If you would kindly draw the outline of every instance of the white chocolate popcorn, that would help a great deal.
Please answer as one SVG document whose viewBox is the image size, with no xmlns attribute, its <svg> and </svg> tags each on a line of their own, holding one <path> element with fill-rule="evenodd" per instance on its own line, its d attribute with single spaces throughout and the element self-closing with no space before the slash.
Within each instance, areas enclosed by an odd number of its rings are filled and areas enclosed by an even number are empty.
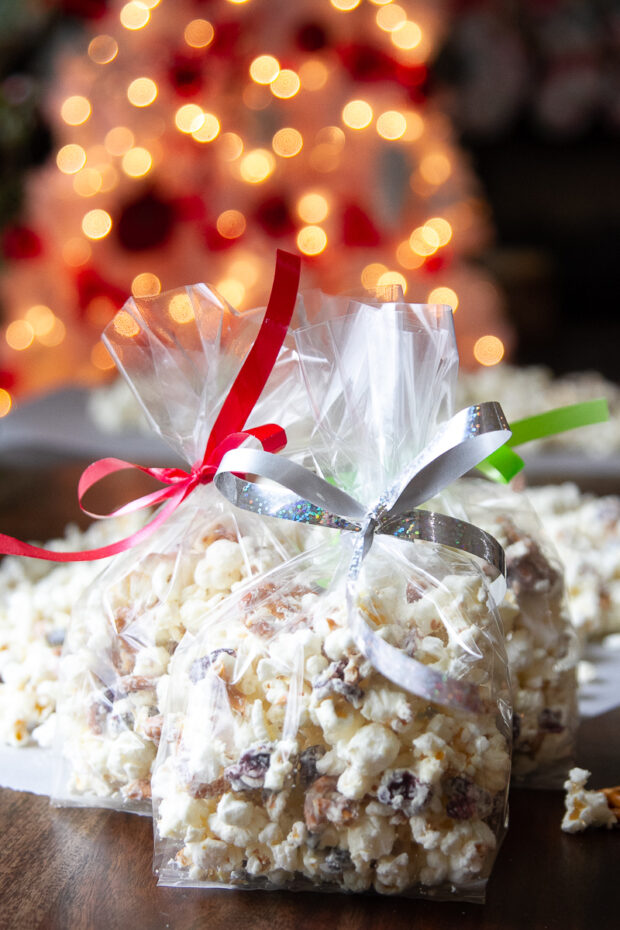
<svg viewBox="0 0 620 930">
<path fill-rule="evenodd" d="M 197 635 L 215 605 L 259 572 L 297 553 L 299 540 L 304 538 L 297 528 L 278 520 L 274 525 L 259 517 L 235 517 L 211 486 L 198 491 L 157 534 L 148 551 L 126 554 L 114 561 L 88 594 L 73 618 L 61 667 L 62 689 L 59 702 L 60 748 L 62 763 L 55 793 L 57 800 L 95 804 L 102 798 L 108 804 L 148 813 L 151 805 L 151 771 L 162 731 L 163 719 L 161 709 L 169 682 L 168 669 L 172 655 L 184 634 Z M 233 719 L 220 711 L 217 687 L 201 691 L 208 667 L 216 674 L 228 706 L 225 683 L 233 677 L 237 656 L 214 640 L 212 649 L 189 673 L 198 685 L 195 698 L 196 732 L 204 737 L 194 740 L 190 765 L 205 778 L 219 767 L 236 739 L 245 740 L 248 734 L 225 729 Z M 272 667 L 266 689 L 272 709 L 260 705 L 251 721 L 258 739 L 269 739 L 269 728 L 286 710 L 288 686 L 282 678 L 282 659 Z M 284 750 L 269 775 L 270 784 L 284 786 L 291 765 Z M 203 702 L 210 701 L 221 731 L 207 739 Z M 310 529 L 305 542 L 313 537 Z"/>
<path fill-rule="evenodd" d="M 0 566 L 0 741 L 15 746 L 33 745 L 49 746 L 53 741 L 60 655 L 73 609 L 87 587 L 110 560 L 58 563 L 6 557 Z M 72 526 L 67 527 L 64 537 L 47 543 L 49 548 L 64 551 L 98 548 L 138 529 L 144 521 L 144 514 L 139 514 L 96 523 L 83 532 Z"/>
<path fill-rule="evenodd" d="M 602 826 L 610 828 L 618 824 L 618 817 L 612 810 L 604 792 L 599 790 L 586 790 L 585 786 L 591 774 L 588 770 L 577 768 L 570 769 L 568 778 L 564 786 L 566 792 L 565 803 L 565 813 L 562 823 L 562 830 L 571 833 L 580 832 L 591 826 L 596 827 Z"/>
<path fill-rule="evenodd" d="M 412 563 L 387 561 L 378 543 L 379 558 L 361 581 L 360 607 L 382 636 L 429 666 L 459 668 L 481 687 L 485 710 L 474 715 L 439 707 L 386 681 L 357 650 L 348 628 L 343 582 L 334 582 L 326 593 L 313 579 L 331 571 L 331 555 L 321 550 L 279 568 L 215 610 L 210 623 L 197 638 L 186 638 L 172 661 L 166 716 L 152 784 L 157 842 L 162 854 L 161 882 L 215 885 L 222 882 L 221 850 L 209 861 L 199 850 L 209 840 L 226 843 L 229 860 L 243 863 L 226 875 L 225 883 L 241 887 L 334 887 L 357 892 L 373 888 L 386 895 L 486 879 L 505 820 L 505 804 L 510 764 L 507 725 L 498 728 L 497 687 L 507 702 L 507 682 L 492 679 L 503 661 L 500 636 L 482 579 L 464 561 L 461 573 L 450 574 L 440 556 L 430 553 L 424 570 L 424 596 L 411 592 Z M 197 798 L 213 806 L 201 833 L 188 841 L 182 800 Z M 226 649 L 234 668 L 231 674 L 210 659 L 216 648 Z M 196 747 L 217 743 L 219 761 L 206 764 Z M 441 580 L 431 581 L 431 567 Z"/>
</svg>

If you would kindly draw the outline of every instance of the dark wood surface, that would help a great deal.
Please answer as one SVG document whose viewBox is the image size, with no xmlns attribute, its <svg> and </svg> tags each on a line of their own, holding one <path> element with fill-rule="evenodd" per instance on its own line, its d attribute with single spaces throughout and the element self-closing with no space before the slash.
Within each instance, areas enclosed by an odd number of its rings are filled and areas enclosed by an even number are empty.
<svg viewBox="0 0 620 930">
<path fill-rule="evenodd" d="M 511 791 L 511 824 L 490 880 L 485 905 L 432 902 L 390 898 L 279 892 L 206 891 L 193 889 L 158 888 L 151 870 L 152 830 L 149 819 L 109 811 L 51 808 L 46 798 L 0 789 L 0 930 L 196 930 L 240 927 L 244 930 L 341 930 L 373 930 L 377 928 L 429 930 L 613 930 L 620 928 L 620 829 L 568 836 L 559 830 L 563 811 L 563 792 Z M 75 504 L 75 489 L 81 466 L 75 465 L 0 474 L 0 530 L 27 538 L 46 538 L 61 533 L 68 519 L 86 525 Z M 577 750 L 578 763 L 591 770 L 593 787 L 620 783 L 620 707 L 610 713 L 582 722 Z M 120 503 L 122 495 L 147 489 L 137 472 L 92 503 L 106 509 Z"/>
</svg>

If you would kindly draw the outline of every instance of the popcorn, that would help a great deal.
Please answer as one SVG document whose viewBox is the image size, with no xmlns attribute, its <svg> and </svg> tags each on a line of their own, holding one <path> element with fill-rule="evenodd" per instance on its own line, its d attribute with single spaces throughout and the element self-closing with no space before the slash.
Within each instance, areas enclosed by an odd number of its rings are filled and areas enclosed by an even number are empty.
<svg viewBox="0 0 620 930">
<path fill-rule="evenodd" d="M 301 536 L 295 527 L 279 523 L 272 527 L 257 517 L 232 518 L 228 507 L 212 488 L 205 488 L 177 512 L 156 550 L 145 549 L 136 556 L 116 559 L 88 593 L 71 626 L 62 662 L 59 710 L 61 764 L 55 793 L 57 800 L 104 802 L 140 812 L 150 812 L 151 771 L 162 733 L 162 703 L 167 692 L 169 662 L 185 632 L 196 634 L 206 622 L 215 599 L 223 598 L 252 578 L 256 566 L 274 564 L 297 552 Z M 225 690 L 240 657 L 235 650 L 214 642 L 211 650 L 194 663 L 188 673 L 200 696 L 195 711 L 206 735 L 203 701 L 218 701 L 208 676 L 211 670 Z M 200 776 L 192 789 L 196 794 L 227 753 L 227 738 L 195 739 L 191 763 Z M 285 784 L 290 764 L 283 750 L 267 776 L 270 785 Z M 276 676 L 265 682 L 271 703 L 286 705 L 289 688 Z M 252 717 L 258 740 L 269 740 L 270 712 L 260 703 L 259 713 Z M 245 699 L 239 690 L 235 697 L 240 706 Z M 281 666 L 274 662 L 272 671 L 280 675 Z M 313 538 L 310 529 L 305 540 Z"/>
<path fill-rule="evenodd" d="M 596 827 L 602 826 L 610 828 L 616 825 L 620 820 L 620 788 L 597 790 L 586 790 L 585 786 L 591 774 L 588 770 L 577 768 L 572 768 L 564 785 L 566 793 L 565 802 L 565 813 L 562 823 L 562 830 L 571 833 L 582 831 L 591 826 Z"/>
<path fill-rule="evenodd" d="M 110 560 L 70 563 L 58 563 L 5 557 L 0 566 L 0 741 L 16 746 L 32 745 L 49 746 L 53 740 L 60 655 L 73 608 L 87 587 Z M 146 519 L 142 513 L 94 524 L 82 533 L 75 525 L 67 526 L 64 537 L 50 541 L 49 548 L 62 551 L 98 548 L 138 529 Z"/>
<path fill-rule="evenodd" d="M 620 497 L 611 495 L 602 497 L 581 493 L 575 484 L 566 483 L 562 485 L 528 489 L 527 494 L 557 549 L 565 570 L 567 587 L 570 597 L 572 619 L 581 640 L 620 630 Z"/>
<path fill-rule="evenodd" d="M 355 649 L 347 624 L 342 580 L 323 591 L 313 579 L 333 569 L 331 552 L 321 549 L 274 570 L 248 590 L 231 595 L 198 637 L 184 639 L 171 664 L 167 715 L 152 783 L 157 846 L 161 851 L 160 882 L 211 884 L 222 882 L 239 887 L 328 886 L 357 892 L 373 888 L 384 895 L 484 879 L 504 826 L 510 762 L 507 732 L 501 728 L 486 660 L 500 645 L 479 574 L 449 574 L 439 556 L 429 553 L 424 568 L 427 588 L 425 598 L 407 600 L 413 563 L 394 568 L 377 542 L 376 568 L 365 566 L 359 604 L 375 627 L 396 645 L 407 642 L 416 658 L 430 665 L 454 663 L 465 652 L 462 641 L 476 643 L 475 673 L 490 708 L 475 716 L 439 707 L 388 682 Z M 197 835 L 187 842 L 186 804 L 198 793 L 215 806 Z M 210 657 L 215 644 L 235 658 L 232 674 L 222 675 Z M 209 782 L 196 748 L 218 739 L 219 749 L 209 766 Z M 274 681 L 288 699 L 277 719 L 272 716 Z M 199 851 L 211 840 L 227 844 L 212 860 Z M 417 623 L 443 647 L 424 651 Z M 219 861 L 224 855 L 243 864 L 222 877 Z M 210 681 L 218 699 L 210 703 L 198 691 Z M 389 567 L 390 589 L 375 582 Z M 195 668 L 204 668 L 204 678 L 196 681 Z M 457 626 L 464 637 L 450 635 Z M 218 705 L 217 720 L 209 709 Z"/>
</svg>

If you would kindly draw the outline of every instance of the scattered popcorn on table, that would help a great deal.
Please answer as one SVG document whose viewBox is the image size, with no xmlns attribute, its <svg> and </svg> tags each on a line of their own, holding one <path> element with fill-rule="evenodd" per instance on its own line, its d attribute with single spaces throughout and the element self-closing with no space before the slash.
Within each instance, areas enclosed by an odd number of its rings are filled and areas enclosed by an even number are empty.
<svg viewBox="0 0 620 930">
<path fill-rule="evenodd" d="M 620 630 L 620 497 L 611 495 L 602 497 L 582 493 L 572 482 L 559 485 L 528 489 L 527 494 L 540 517 L 546 531 L 554 542 L 565 568 L 567 588 L 570 596 L 573 621 L 582 640 L 591 637 Z"/>
<path fill-rule="evenodd" d="M 483 707 L 478 714 L 442 707 L 401 689 L 378 673 L 358 651 L 348 631 L 344 578 L 326 587 L 334 569 L 324 551 L 317 550 L 271 572 L 252 587 L 229 598 L 201 634 L 186 637 L 172 661 L 162 737 L 152 783 L 161 883 L 269 888 L 329 886 L 333 889 L 442 896 L 480 894 L 503 834 L 510 765 L 510 713 L 506 706 L 507 681 L 498 682 L 501 650 L 497 620 L 480 575 L 452 552 L 448 559 L 416 547 L 414 565 L 404 556 L 409 543 L 376 541 L 365 565 L 359 604 L 369 623 L 383 638 L 434 669 L 479 684 Z"/>
<path fill-rule="evenodd" d="M 612 828 L 620 822 L 620 786 L 611 789 L 591 790 L 586 790 L 585 786 L 591 774 L 587 769 L 573 768 L 569 773 L 569 777 L 564 786 L 566 793 L 565 804 L 566 812 L 562 821 L 562 830 L 571 833 L 580 832 L 591 826 Z"/>
<path fill-rule="evenodd" d="M 33 745 L 49 746 L 53 738 L 57 695 L 60 655 L 72 610 L 85 589 L 102 570 L 109 560 L 86 562 L 58 563 L 8 556 L 0 564 L 0 741 L 15 746 Z M 74 525 L 67 527 L 64 537 L 51 541 L 49 548 L 62 551 L 96 548 L 122 537 L 139 528 L 145 520 L 144 513 L 95 523 L 83 533 Z"/>
<path fill-rule="evenodd" d="M 54 799 L 61 803 L 121 807 L 150 814 L 151 770 L 162 729 L 161 705 L 167 686 L 169 661 L 185 631 L 198 632 L 210 608 L 256 574 L 260 574 L 299 552 L 303 541 L 318 531 L 247 515 L 233 515 L 212 486 L 193 496 L 158 533 L 154 544 L 150 539 L 130 553 L 117 557 L 89 591 L 74 614 L 62 660 L 60 674 L 58 755 L 60 759 Z M 214 668 L 224 676 L 231 660 L 225 652 L 212 657 Z"/>
</svg>

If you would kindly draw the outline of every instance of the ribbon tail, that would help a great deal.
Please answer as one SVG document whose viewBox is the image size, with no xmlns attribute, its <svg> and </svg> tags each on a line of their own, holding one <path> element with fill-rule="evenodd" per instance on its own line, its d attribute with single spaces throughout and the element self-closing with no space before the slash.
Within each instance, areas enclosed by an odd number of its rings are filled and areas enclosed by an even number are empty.
<svg viewBox="0 0 620 930">
<path fill-rule="evenodd" d="M 540 414 L 514 421 L 510 425 L 512 435 L 505 446 L 495 451 L 476 467 L 486 476 L 498 482 L 507 483 L 524 468 L 524 461 L 512 451 L 512 447 L 519 446 L 532 441 L 545 438 L 588 425 L 609 421 L 608 403 L 604 397 L 553 409 Z"/>
<path fill-rule="evenodd" d="M 68 552 L 55 551 L 23 542 L 5 534 L 0 534 L 0 555 L 14 555 L 39 559 L 47 561 L 60 562 L 94 561 L 111 557 L 132 548 L 149 537 L 169 518 L 189 492 L 186 488 L 175 489 L 176 495 L 156 514 L 152 520 L 139 530 L 129 536 L 114 543 L 91 550 Z"/>
</svg>

